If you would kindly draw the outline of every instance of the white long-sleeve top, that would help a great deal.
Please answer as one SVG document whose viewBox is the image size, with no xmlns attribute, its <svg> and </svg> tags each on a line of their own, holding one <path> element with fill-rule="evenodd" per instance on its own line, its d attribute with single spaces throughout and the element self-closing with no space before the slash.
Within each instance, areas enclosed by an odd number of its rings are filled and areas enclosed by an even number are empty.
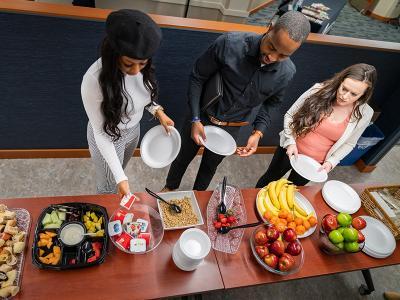
<svg viewBox="0 0 400 300">
<path fill-rule="evenodd" d="M 360 106 L 361 118 L 358 122 L 352 113 L 352 115 L 348 124 L 344 132 L 340 138 L 331 148 L 328 152 L 325 159 L 326 162 L 330 162 L 333 168 L 349 153 L 350 153 L 355 146 L 359 138 L 371 121 L 374 111 L 367 103 Z M 280 132 L 280 147 L 286 148 L 292 144 L 296 144 L 296 137 L 290 127 L 291 122 L 292 123 L 294 114 L 298 111 L 309 96 L 315 93 L 322 88 L 322 84 L 317 83 L 301 95 L 285 114 L 284 119 L 284 130 Z"/>
<path fill-rule="evenodd" d="M 102 68 L 101 57 L 91 65 L 83 77 L 81 88 L 81 93 L 84 107 L 94 132 L 94 137 L 99 150 L 107 163 L 114 177 L 117 184 L 122 181 L 128 179 L 119 160 L 111 137 L 103 129 L 105 119 L 101 109 L 101 105 L 103 97 L 99 81 L 99 76 Z M 143 83 L 143 76 L 141 72 L 136 75 L 125 75 L 124 80 L 126 92 L 130 95 L 133 101 L 128 101 L 127 112 L 127 116 L 122 116 L 121 121 L 117 127 L 122 130 L 131 128 L 140 122 L 145 107 L 150 113 L 154 115 L 156 111 L 160 106 L 152 104 L 148 106 L 151 102 L 150 92 L 146 89 Z M 124 99 L 124 106 L 127 101 L 127 99 Z"/>
</svg>

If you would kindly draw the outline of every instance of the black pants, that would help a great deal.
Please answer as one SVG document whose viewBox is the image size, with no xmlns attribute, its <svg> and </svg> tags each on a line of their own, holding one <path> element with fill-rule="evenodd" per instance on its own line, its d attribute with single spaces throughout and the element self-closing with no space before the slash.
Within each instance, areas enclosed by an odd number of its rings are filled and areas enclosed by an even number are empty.
<svg viewBox="0 0 400 300">
<path fill-rule="evenodd" d="M 286 149 L 282 148 L 283 147 L 278 147 L 266 172 L 261 176 L 256 185 L 257 188 L 261 188 L 267 185 L 269 182 L 277 180 L 281 178 L 285 175 L 287 171 L 291 170 L 288 180 L 293 182 L 295 185 L 302 186 L 308 183 L 309 181 L 300 175 L 292 169 L 289 158 L 286 153 Z"/>
<path fill-rule="evenodd" d="M 182 141 L 179 154 L 170 167 L 165 186 L 170 189 L 177 189 L 188 166 L 196 155 L 200 147 L 195 143 L 191 137 L 191 121 L 189 118 L 185 120 L 183 127 L 180 132 Z M 197 190 L 202 191 L 207 189 L 219 165 L 225 157 L 214 153 L 205 148 L 202 157 L 201 163 L 194 183 L 193 190 Z M 218 126 L 232 135 L 236 141 L 239 133 L 240 127 Z M 203 125 L 210 125 L 217 126 L 209 122 L 207 117 L 202 117 L 202 121 Z"/>
</svg>

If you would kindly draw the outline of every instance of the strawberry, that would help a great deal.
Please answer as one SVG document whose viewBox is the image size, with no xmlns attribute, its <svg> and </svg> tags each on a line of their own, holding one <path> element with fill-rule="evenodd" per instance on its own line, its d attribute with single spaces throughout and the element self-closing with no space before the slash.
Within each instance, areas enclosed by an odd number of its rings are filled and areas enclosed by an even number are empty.
<svg viewBox="0 0 400 300">
<path fill-rule="evenodd" d="M 216 229 L 222 228 L 220 227 L 222 226 L 221 222 L 218 222 L 214 223 L 215 230 Z"/>
<path fill-rule="evenodd" d="M 224 217 L 220 219 L 220 221 L 222 224 L 226 224 L 228 221 L 229 220 L 225 217 Z"/>
<path fill-rule="evenodd" d="M 236 218 L 233 216 L 228 216 L 228 218 L 227 218 L 229 223 L 233 223 L 236 222 Z"/>
<path fill-rule="evenodd" d="M 218 220 L 221 221 L 224 217 L 225 219 L 225 215 L 223 214 L 218 214 Z"/>
</svg>

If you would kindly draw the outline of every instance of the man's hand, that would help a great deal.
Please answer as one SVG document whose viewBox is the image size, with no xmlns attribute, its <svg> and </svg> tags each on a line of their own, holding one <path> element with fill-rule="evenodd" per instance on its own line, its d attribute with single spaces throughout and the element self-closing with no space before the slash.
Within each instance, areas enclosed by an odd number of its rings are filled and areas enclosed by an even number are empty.
<svg viewBox="0 0 400 300">
<path fill-rule="evenodd" d="M 174 126 L 174 121 L 167 116 L 162 109 L 158 109 L 160 110 L 157 110 L 155 115 L 159 120 L 160 124 L 164 127 L 168 135 L 169 133 L 170 135 L 170 128 L 169 130 L 168 126 Z"/>
<path fill-rule="evenodd" d="M 256 152 L 260 138 L 260 135 L 256 133 L 255 133 L 251 135 L 250 134 L 246 147 L 238 147 L 236 152 L 239 156 L 244 157 L 250 156 L 251 155 Z"/>
<path fill-rule="evenodd" d="M 204 140 L 202 141 L 206 141 L 206 136 L 204 131 L 204 127 L 202 123 L 199 121 L 197 121 L 192 123 L 191 136 L 191 137 L 197 145 L 201 146 L 202 145 L 200 141 L 199 136 Z"/>
<path fill-rule="evenodd" d="M 117 185 L 118 194 L 122 197 L 130 194 L 130 190 L 128 180 L 126 180 L 119 182 Z"/>
<path fill-rule="evenodd" d="M 287 154 L 289 158 L 290 159 L 294 154 L 295 159 L 299 158 L 298 157 L 298 150 L 296 144 L 292 144 L 287 147 L 286 155 Z"/>
<path fill-rule="evenodd" d="M 333 167 L 331 163 L 326 161 L 327 162 L 324 162 L 320 168 L 319 167 L 318 172 L 322 172 L 320 171 L 325 170 L 328 174 L 332 169 Z"/>
</svg>

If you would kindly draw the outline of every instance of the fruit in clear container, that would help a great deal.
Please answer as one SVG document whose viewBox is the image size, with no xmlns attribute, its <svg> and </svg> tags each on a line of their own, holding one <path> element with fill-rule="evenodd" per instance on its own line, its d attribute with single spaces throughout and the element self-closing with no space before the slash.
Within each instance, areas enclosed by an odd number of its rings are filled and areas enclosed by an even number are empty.
<svg viewBox="0 0 400 300">
<path fill-rule="evenodd" d="M 352 222 L 352 217 L 347 213 L 339 213 L 336 218 L 337 218 L 337 221 L 340 226 L 345 227 L 350 226 Z"/>
<path fill-rule="evenodd" d="M 268 242 L 269 238 L 268 240 L 267 234 L 263 231 L 258 231 L 255 236 L 254 238 L 257 245 L 263 245 Z"/>
<path fill-rule="evenodd" d="M 290 241 L 286 247 L 285 252 L 291 255 L 296 256 L 300 254 L 302 250 L 302 247 L 299 242 L 295 241 L 292 241 L 291 243 Z"/>
<path fill-rule="evenodd" d="M 279 259 L 278 258 L 275 254 L 271 253 L 268 253 L 264 258 L 264 262 L 270 267 L 274 269 L 278 266 Z"/>
<path fill-rule="evenodd" d="M 363 243 L 365 241 L 365 237 L 361 231 L 358 231 L 358 238 L 357 242 L 359 243 Z"/>
<path fill-rule="evenodd" d="M 344 244 L 344 248 L 346 252 L 358 252 L 359 250 L 359 245 L 356 241 L 354 242 L 345 242 Z"/>
<path fill-rule="evenodd" d="M 269 226 L 266 231 L 266 234 L 269 242 L 272 242 L 278 239 L 279 237 L 279 231 L 277 230 L 275 226 Z"/>
<path fill-rule="evenodd" d="M 336 217 L 332 214 L 326 214 L 322 220 L 321 225 L 322 226 L 324 231 L 327 232 L 329 232 L 333 230 L 337 229 L 338 225 L 338 223 Z"/>
<path fill-rule="evenodd" d="M 296 240 L 297 238 L 297 234 L 296 236 L 295 230 L 292 229 L 292 228 L 288 228 L 283 232 L 282 237 L 286 242 L 292 242 Z"/>
<path fill-rule="evenodd" d="M 356 229 L 352 228 L 345 228 L 343 231 L 343 237 L 345 242 L 356 242 L 358 239 L 358 231 Z"/>
<path fill-rule="evenodd" d="M 269 251 L 267 247 L 265 246 L 256 246 L 255 249 L 257 253 L 260 258 L 264 258 L 268 253 L 269 255 Z"/>
<path fill-rule="evenodd" d="M 293 267 L 295 264 L 295 260 L 290 254 L 286 253 L 284 253 L 279 259 L 279 264 L 278 266 L 280 271 L 286 272 L 293 268 Z"/>
<path fill-rule="evenodd" d="M 328 236 L 330 241 L 335 244 L 339 243 L 344 241 L 344 237 L 343 236 L 339 231 L 340 230 L 332 230 L 329 234 Z"/>
<path fill-rule="evenodd" d="M 365 220 L 361 217 L 355 217 L 352 221 L 352 225 L 355 229 L 360 230 L 364 229 L 366 226 L 367 225 Z"/>
<path fill-rule="evenodd" d="M 285 251 L 285 247 L 284 243 L 280 240 L 276 240 L 270 245 L 269 250 L 270 252 L 278 256 L 278 257 L 282 256 Z"/>
</svg>

